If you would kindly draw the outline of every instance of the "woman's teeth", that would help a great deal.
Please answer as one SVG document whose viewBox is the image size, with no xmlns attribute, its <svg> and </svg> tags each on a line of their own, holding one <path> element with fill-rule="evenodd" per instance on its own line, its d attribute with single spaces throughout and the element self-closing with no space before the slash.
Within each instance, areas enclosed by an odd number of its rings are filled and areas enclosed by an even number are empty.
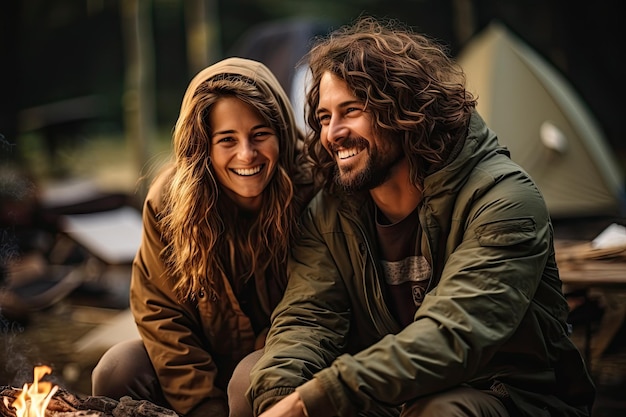
<svg viewBox="0 0 626 417">
<path fill-rule="evenodd" d="M 231 172 L 232 171 L 238 175 L 243 176 L 250 176 L 256 174 L 262 170 L 263 166 L 264 165 L 260 165 L 253 168 L 237 169 L 231 169 Z"/>
</svg>

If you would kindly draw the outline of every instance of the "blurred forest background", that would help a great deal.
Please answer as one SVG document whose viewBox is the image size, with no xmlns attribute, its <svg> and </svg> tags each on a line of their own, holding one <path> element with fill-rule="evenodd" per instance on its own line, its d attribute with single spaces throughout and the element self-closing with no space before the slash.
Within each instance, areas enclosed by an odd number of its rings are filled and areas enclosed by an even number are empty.
<svg viewBox="0 0 626 417">
<path fill-rule="evenodd" d="M 626 135 L 623 121 L 625 88 L 622 69 L 624 32 L 623 13 L 618 11 L 619 0 L 576 2 L 561 0 L 48 0 L 3 0 L 0 6 L 0 38 L 1 68 L 0 133 L 4 138 L 2 146 L 2 163 L 16 163 L 38 179 L 63 177 L 94 168 L 98 162 L 85 156 L 84 150 L 99 144 L 97 156 L 112 175 L 116 173 L 115 162 L 123 155 L 131 161 L 131 177 L 139 177 L 156 155 L 165 156 L 184 90 L 194 74 L 207 65 L 241 50 L 243 42 L 265 23 L 285 20 L 315 22 L 318 33 L 353 20 L 361 14 L 396 18 L 442 41 L 455 56 L 471 37 L 493 21 L 502 22 L 556 67 L 575 88 L 598 120 L 613 150 L 624 160 Z M 119 177 L 111 177 L 122 188 L 129 188 Z M 106 160 L 106 149 L 111 149 L 111 160 Z"/>
<path fill-rule="evenodd" d="M 265 61 L 289 93 L 297 61 L 306 51 L 311 35 L 324 34 L 363 15 L 395 18 L 443 42 L 456 58 L 466 45 L 493 22 L 501 23 L 554 67 L 572 86 L 595 118 L 623 172 L 626 165 L 626 85 L 623 66 L 626 26 L 620 0 L 573 1 L 565 0 L 0 0 L 0 384 L 32 377 L 32 363 L 51 363 L 75 392 L 90 393 L 90 372 L 102 352 L 82 350 L 86 330 L 102 328 L 127 307 L 130 267 L 141 232 L 140 211 L 127 212 L 129 202 L 140 210 L 150 177 L 170 154 L 171 135 L 187 84 L 199 70 L 227 56 L 240 55 Z M 596 416 L 624 416 L 624 383 L 626 379 L 626 355 L 621 348 L 619 360 L 610 355 L 598 364 L 599 381 L 609 388 L 609 408 L 617 413 Z M 588 319 L 584 308 L 578 327 L 588 332 L 600 317 L 609 324 L 592 347 L 599 356 L 622 325 L 615 312 L 624 315 L 624 294 L 611 288 L 602 297 L 611 308 Z M 101 228 L 68 240 L 68 229 L 59 219 L 66 215 L 89 213 L 97 217 L 113 207 L 135 221 L 130 224 L 115 217 L 96 222 Z M 568 201 L 585 201 L 603 194 L 593 189 L 597 181 L 580 165 L 573 166 L 578 175 L 565 186 L 558 186 Z M 538 98 L 526 103 L 523 97 L 512 97 L 503 111 L 507 128 L 516 133 L 529 123 L 511 104 L 543 114 Z M 560 237 L 592 240 L 612 219 L 583 223 L 574 218 L 574 223 L 561 225 Z M 105 241 L 106 254 L 128 249 L 125 260 L 110 262 L 97 251 L 84 249 L 98 237 Z M 514 78 L 497 91 L 516 91 L 515 96 L 527 93 L 516 72 Z M 131 315 L 123 315 L 124 330 L 135 330 Z M 125 333 L 116 328 L 105 336 L 106 343 Z M 3 317 L 31 322 L 23 329 Z M 555 170 L 546 171 L 547 178 L 556 178 Z M 584 191 L 570 199 L 576 186 Z M 618 181 L 624 197 L 623 181 Z"/>
</svg>

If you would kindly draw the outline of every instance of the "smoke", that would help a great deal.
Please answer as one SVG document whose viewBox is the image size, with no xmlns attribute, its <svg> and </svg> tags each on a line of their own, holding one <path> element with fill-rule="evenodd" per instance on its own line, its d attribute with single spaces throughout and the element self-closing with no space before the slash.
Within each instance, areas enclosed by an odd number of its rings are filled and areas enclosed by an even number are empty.
<svg viewBox="0 0 626 417">
<path fill-rule="evenodd" d="M 35 192 L 35 185 L 23 175 L 19 175 L 19 168 L 12 158 L 12 151 L 14 147 L 4 136 L 0 134 L 0 385 L 12 382 L 19 381 L 19 387 L 25 381 L 32 380 L 32 372 L 33 366 L 28 358 L 33 349 L 24 338 L 19 338 L 25 331 L 24 325 L 13 317 L 7 309 L 8 292 L 5 291 L 8 284 L 9 276 L 8 272 L 10 264 L 17 260 L 20 255 L 20 245 L 15 233 L 14 221 L 18 221 L 20 215 L 24 215 L 18 210 L 19 203 L 32 197 Z"/>
<path fill-rule="evenodd" d="M 21 323 L 7 319 L 0 314 L 0 385 L 22 386 L 24 382 L 31 381 L 32 379 L 33 366 L 29 357 L 30 353 L 33 351 L 33 347 L 29 345 L 25 339 L 18 337 L 26 331 Z"/>
</svg>

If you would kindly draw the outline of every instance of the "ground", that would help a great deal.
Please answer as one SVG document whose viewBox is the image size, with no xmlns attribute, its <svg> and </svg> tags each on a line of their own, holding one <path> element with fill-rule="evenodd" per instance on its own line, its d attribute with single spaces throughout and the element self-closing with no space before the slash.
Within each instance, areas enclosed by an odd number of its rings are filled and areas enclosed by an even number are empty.
<svg viewBox="0 0 626 417">
<path fill-rule="evenodd" d="M 113 296 L 79 288 L 76 292 L 47 309 L 32 314 L 27 324 L 14 323 L 4 334 L 0 343 L 4 365 L 0 371 L 0 386 L 5 385 L 21 386 L 25 382 L 32 382 L 32 372 L 35 365 L 45 364 L 52 367 L 51 380 L 76 395 L 90 395 L 91 385 L 90 375 L 102 352 L 97 350 L 77 355 L 76 344 L 87 332 L 105 323 L 123 310 L 117 295 Z M 598 396 L 592 417 L 623 417 L 626 412 L 626 399 L 624 395 L 626 391 L 626 332 L 623 328 L 599 361 L 593 367 L 594 378 L 598 387 Z M 573 340 L 583 350 L 585 328 L 581 325 L 574 327 Z M 115 308 L 106 305 L 107 298 Z"/>
</svg>

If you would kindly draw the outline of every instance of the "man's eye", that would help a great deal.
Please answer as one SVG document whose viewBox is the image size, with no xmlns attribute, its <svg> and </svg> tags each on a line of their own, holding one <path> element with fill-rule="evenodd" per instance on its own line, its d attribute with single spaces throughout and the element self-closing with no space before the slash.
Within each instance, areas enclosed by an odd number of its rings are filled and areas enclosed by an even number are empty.
<svg viewBox="0 0 626 417">
<path fill-rule="evenodd" d="M 320 124 L 324 125 L 328 124 L 330 120 L 330 116 L 328 115 L 321 115 L 317 117 Z"/>
</svg>

